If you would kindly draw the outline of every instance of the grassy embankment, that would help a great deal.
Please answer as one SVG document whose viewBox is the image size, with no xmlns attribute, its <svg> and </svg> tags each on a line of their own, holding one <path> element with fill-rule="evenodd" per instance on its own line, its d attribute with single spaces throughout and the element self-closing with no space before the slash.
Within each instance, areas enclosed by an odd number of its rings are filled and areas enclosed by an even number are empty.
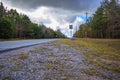
<svg viewBox="0 0 120 80">
<path fill-rule="evenodd" d="M 76 49 L 80 52 L 81 56 L 82 54 L 84 58 L 95 66 L 101 68 L 99 69 L 104 69 L 110 71 L 120 73 L 120 39 L 90 39 L 86 38 L 88 39 L 83 38 L 85 39 L 79 38 L 81 39 L 78 39 L 74 41 L 72 41 L 68 39 L 59 40 L 58 42 L 62 43 L 67 44 Z"/>
</svg>

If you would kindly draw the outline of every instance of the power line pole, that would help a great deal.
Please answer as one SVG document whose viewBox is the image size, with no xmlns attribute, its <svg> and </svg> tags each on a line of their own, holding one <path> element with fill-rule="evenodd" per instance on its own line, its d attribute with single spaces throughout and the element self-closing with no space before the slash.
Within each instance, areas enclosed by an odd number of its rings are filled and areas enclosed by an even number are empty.
<svg viewBox="0 0 120 80">
<path fill-rule="evenodd" d="M 89 26 L 87 25 L 88 21 L 88 12 L 86 11 L 85 15 L 86 13 L 86 26 Z M 85 38 L 87 38 L 87 30 L 85 33 Z"/>
<path fill-rule="evenodd" d="M 88 12 L 84 13 L 86 14 L 86 25 L 88 21 L 87 17 L 88 19 Z"/>
</svg>

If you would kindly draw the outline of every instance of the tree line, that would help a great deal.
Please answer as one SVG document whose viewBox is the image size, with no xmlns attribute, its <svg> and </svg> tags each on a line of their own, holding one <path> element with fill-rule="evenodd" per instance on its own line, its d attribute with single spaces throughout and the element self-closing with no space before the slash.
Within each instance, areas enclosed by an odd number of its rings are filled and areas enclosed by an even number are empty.
<svg viewBox="0 0 120 80">
<path fill-rule="evenodd" d="M 85 37 L 100 38 L 120 38 L 120 4 L 119 0 L 103 0 L 101 3 L 101 5 L 97 10 L 93 16 L 84 24 L 80 25 L 79 30 L 73 35 L 76 37 Z"/>
<path fill-rule="evenodd" d="M 8 10 L 7 11 L 7 7 L 6 9 L 1 1 L 0 4 L 0 39 L 16 38 L 25 38 L 32 39 L 47 38 L 63 38 L 66 36 L 62 34 L 61 31 L 57 30 L 58 31 L 55 31 L 50 28 L 48 28 L 44 25 L 39 25 L 31 22 L 31 21 L 27 15 L 21 14 L 18 13 L 17 10 L 12 9 Z"/>
</svg>

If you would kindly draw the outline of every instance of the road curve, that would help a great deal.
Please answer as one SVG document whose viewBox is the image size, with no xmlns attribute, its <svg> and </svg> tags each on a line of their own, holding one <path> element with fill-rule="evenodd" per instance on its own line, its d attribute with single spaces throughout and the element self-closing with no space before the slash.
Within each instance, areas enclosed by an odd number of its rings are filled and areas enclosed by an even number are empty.
<svg viewBox="0 0 120 80">
<path fill-rule="evenodd" d="M 7 51 L 16 49 L 25 47 L 34 45 L 42 43 L 44 43 L 54 41 L 59 39 L 38 39 L 36 40 L 24 40 L 10 41 L 0 41 L 0 53 L 6 52 Z"/>
</svg>

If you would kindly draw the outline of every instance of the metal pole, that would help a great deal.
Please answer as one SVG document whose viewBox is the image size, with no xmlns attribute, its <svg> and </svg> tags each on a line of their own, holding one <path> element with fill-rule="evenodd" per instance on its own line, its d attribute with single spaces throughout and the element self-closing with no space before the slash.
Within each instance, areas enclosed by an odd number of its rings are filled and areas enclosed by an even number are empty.
<svg viewBox="0 0 120 80">
<path fill-rule="evenodd" d="M 71 35 L 70 35 L 72 39 L 72 30 L 70 31 Z"/>
<path fill-rule="evenodd" d="M 87 23 L 88 19 L 87 21 L 88 16 L 88 12 L 86 12 L 86 25 Z"/>
</svg>

